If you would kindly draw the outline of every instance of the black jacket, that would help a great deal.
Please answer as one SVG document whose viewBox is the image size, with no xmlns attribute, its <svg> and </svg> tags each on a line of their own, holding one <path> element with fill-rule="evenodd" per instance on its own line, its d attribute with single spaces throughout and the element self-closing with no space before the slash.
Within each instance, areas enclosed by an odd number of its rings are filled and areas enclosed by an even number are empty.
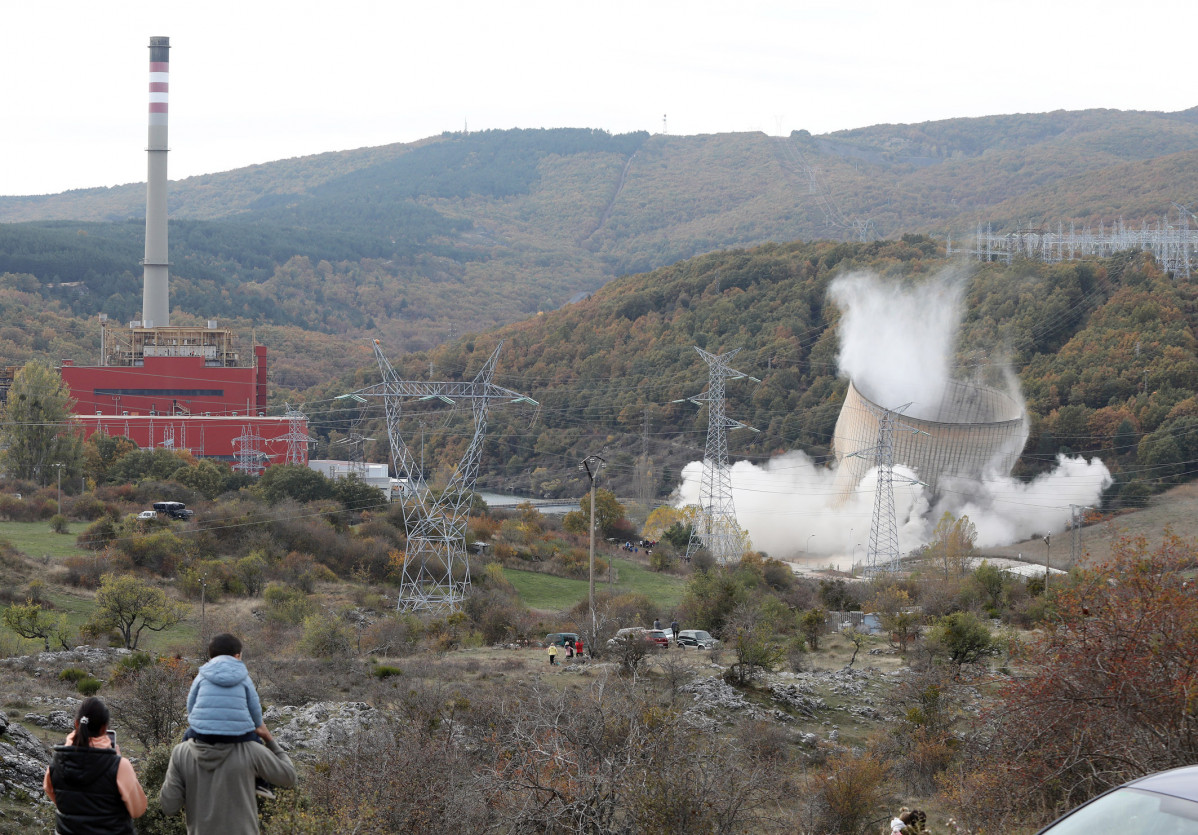
<svg viewBox="0 0 1198 835">
<path fill-rule="evenodd" d="M 136 829 L 117 787 L 116 778 L 121 758 L 113 749 L 67 746 L 56 746 L 50 769 L 51 783 L 54 789 L 57 818 L 56 832 L 60 835 L 134 835 Z"/>
</svg>

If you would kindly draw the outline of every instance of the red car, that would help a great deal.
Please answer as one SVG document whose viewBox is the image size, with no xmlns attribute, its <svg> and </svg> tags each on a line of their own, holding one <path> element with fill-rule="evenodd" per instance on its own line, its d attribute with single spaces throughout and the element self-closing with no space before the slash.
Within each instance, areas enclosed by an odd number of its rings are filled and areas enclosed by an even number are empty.
<svg viewBox="0 0 1198 835">
<path fill-rule="evenodd" d="M 656 629 L 646 631 L 646 639 L 660 647 L 668 647 L 670 642 L 670 634 L 664 630 Z"/>
</svg>

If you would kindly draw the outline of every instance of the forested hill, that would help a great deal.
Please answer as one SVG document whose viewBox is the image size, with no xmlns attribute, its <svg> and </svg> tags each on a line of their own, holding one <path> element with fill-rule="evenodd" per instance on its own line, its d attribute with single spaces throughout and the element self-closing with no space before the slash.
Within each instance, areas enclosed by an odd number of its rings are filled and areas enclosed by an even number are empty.
<svg viewBox="0 0 1198 835">
<path fill-rule="evenodd" d="M 827 298 L 828 285 L 838 276 L 861 269 L 893 281 L 920 282 L 959 262 L 946 261 L 942 246 L 923 236 L 907 236 L 904 240 L 864 244 L 794 243 L 706 255 L 646 274 L 616 279 L 586 301 L 491 332 L 469 336 L 429 353 L 392 359 L 413 380 L 470 378 L 499 341 L 504 340 L 496 382 L 540 400 L 541 409 L 498 408 L 491 415 L 482 484 L 540 495 L 580 496 L 585 490 L 576 464 L 587 455 L 605 450 L 610 464 L 603 478 L 621 495 L 636 496 L 645 485 L 638 462 L 643 449 L 653 461 L 648 487 L 654 496 L 669 493 L 682 466 L 703 456 L 707 413 L 680 399 L 700 394 L 707 386 L 707 368 L 692 346 L 720 353 L 739 347 L 733 366 L 762 380 L 728 382 L 728 415 L 761 431 L 729 433 L 732 458 L 760 460 L 799 448 L 818 458 L 827 455 L 846 385 L 837 368 L 839 310 Z M 1010 363 L 1019 375 L 1032 417 L 1031 436 L 1017 472 L 1029 476 L 1052 466 L 1059 451 L 1102 456 L 1117 477 L 1109 501 L 1135 503 L 1159 487 L 1191 478 L 1198 460 L 1198 314 L 1193 286 L 1162 275 L 1150 258 L 1131 253 L 1102 261 L 1057 264 L 973 265 L 968 275 L 957 361 L 964 369 L 998 371 Z M 431 466 L 443 465 L 463 449 L 462 423 L 439 406 L 413 406 L 410 430 Z M 335 396 L 372 378 L 369 369 L 356 377 L 331 381 L 307 392 L 314 431 L 333 441 L 347 432 L 346 416 L 329 406 Z M 386 432 L 376 424 L 373 459 L 384 460 Z"/>
<path fill-rule="evenodd" d="M 1029 224 L 1156 221 L 1198 191 L 1198 111 L 1157 113 L 1093 110 L 878 126 L 816 137 L 797 129 L 786 139 L 754 133 L 699 136 L 621 135 L 582 129 L 492 131 L 274 162 L 171 184 L 172 309 L 180 316 L 217 317 L 245 327 L 290 327 L 353 338 L 381 336 L 392 349 L 422 349 L 438 344 L 455 332 L 478 330 L 560 307 L 583 291 L 593 291 L 616 276 L 649 270 L 707 252 L 774 241 L 884 237 L 924 232 L 961 241 L 982 221 L 999 230 Z M 78 315 L 132 319 L 139 312 L 144 186 L 132 185 L 38 197 L 0 197 L 0 272 L 34 277 L 31 293 L 57 300 Z"/>
</svg>

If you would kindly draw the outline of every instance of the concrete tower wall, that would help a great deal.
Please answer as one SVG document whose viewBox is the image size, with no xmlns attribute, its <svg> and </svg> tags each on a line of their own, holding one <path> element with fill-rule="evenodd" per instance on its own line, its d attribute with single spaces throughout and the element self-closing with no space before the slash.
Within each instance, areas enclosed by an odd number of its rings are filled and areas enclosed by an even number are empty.
<svg viewBox="0 0 1198 835">
<path fill-rule="evenodd" d="M 918 429 L 920 433 L 898 429 L 894 433 L 894 464 L 913 468 L 934 496 L 942 491 L 945 480 L 957 478 L 977 482 L 988 474 L 1009 475 L 1022 451 L 1028 435 L 1026 415 L 1020 403 L 1003 391 L 957 381 L 947 383 L 942 401 L 924 417 L 897 416 L 898 424 Z M 871 401 L 851 383 L 835 429 L 834 450 L 839 466 L 837 487 L 847 497 L 873 465 L 873 455 L 869 453 L 878 443 L 879 420 L 884 408 Z"/>
</svg>

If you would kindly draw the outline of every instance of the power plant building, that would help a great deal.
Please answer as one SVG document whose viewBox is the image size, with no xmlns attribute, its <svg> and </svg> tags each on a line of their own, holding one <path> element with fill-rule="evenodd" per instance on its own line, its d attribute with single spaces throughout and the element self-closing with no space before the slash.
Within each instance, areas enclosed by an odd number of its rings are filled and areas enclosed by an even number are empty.
<svg viewBox="0 0 1198 835">
<path fill-rule="evenodd" d="M 933 497 L 940 495 L 954 479 L 976 482 L 991 474 L 1009 475 L 1024 447 L 1028 434 L 1026 413 L 1021 403 L 1008 393 L 989 387 L 950 379 L 945 385 L 940 403 L 919 415 L 896 414 L 893 436 L 893 460 L 895 465 L 912 468 Z M 874 465 L 874 452 L 879 442 L 880 421 L 887 408 L 873 401 L 851 381 L 835 428 L 834 449 L 838 464 L 838 490 L 846 498 Z"/>
<path fill-rule="evenodd" d="M 200 457 L 227 461 L 250 473 L 284 461 L 307 463 L 308 445 L 295 440 L 308 432 L 306 419 L 267 416 L 267 347 L 255 344 L 247 355 L 238 350 L 236 334 L 208 320 L 206 327 L 169 325 L 169 265 L 167 243 L 167 146 L 169 78 L 169 38 L 153 37 L 150 41 L 150 61 L 146 235 L 143 281 L 142 318 L 123 327 L 114 326 L 101 314 L 101 356 L 98 365 L 84 366 L 63 358 L 60 372 L 75 401 L 76 419 L 86 438 L 95 432 L 130 437 L 139 447 L 185 449 Z"/>
</svg>

